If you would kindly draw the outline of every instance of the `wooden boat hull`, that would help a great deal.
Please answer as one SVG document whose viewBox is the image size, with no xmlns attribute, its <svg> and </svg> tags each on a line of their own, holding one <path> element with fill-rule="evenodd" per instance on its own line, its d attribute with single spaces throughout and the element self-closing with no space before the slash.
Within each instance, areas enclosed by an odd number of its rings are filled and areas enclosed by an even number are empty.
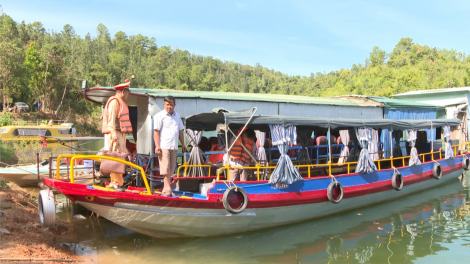
<svg viewBox="0 0 470 264">
<path fill-rule="evenodd" d="M 428 162 L 418 166 L 397 168 L 403 176 L 404 186 L 399 192 L 392 188 L 391 180 L 394 170 L 390 169 L 383 170 L 368 174 L 358 174 L 354 173 L 336 176 L 336 180 L 344 186 L 344 198 L 339 204 L 333 204 L 328 199 L 326 190 L 331 180 L 330 176 L 306 178 L 302 181 L 288 186 L 270 186 L 267 181 L 255 182 L 235 182 L 246 191 L 249 202 L 246 210 L 238 214 L 228 213 L 224 208 L 222 202 L 223 193 L 227 188 L 224 182 L 215 182 L 206 195 L 194 195 L 190 197 L 165 197 L 154 195 L 146 195 L 105 191 L 82 185 L 68 183 L 60 180 L 44 179 L 46 185 L 61 192 L 74 201 L 117 224 L 144 234 L 156 237 L 211 236 L 247 231 L 276 226 L 320 217 L 398 198 L 421 191 L 436 187 L 456 178 L 463 174 L 462 155 L 454 159 L 444 160 L 438 160 L 442 167 L 443 175 L 438 181 L 433 177 L 432 170 L 434 162 Z"/>
</svg>

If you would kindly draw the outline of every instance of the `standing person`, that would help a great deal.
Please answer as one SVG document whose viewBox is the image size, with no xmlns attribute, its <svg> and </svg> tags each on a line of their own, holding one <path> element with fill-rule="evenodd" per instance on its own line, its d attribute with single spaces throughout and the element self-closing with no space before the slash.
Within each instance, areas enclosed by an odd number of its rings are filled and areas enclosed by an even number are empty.
<svg viewBox="0 0 470 264">
<path fill-rule="evenodd" d="M 126 102 L 129 94 L 130 81 L 126 78 L 125 83 L 115 86 L 116 94 L 108 99 L 105 110 L 107 113 L 107 123 L 108 131 L 103 126 L 103 133 L 107 135 L 107 142 L 109 143 L 111 151 L 118 151 L 122 153 L 126 153 L 126 133 L 132 133 L 132 128 L 130 120 L 129 111 L 128 106 Z M 123 191 L 123 183 L 124 185 L 123 174 L 111 173 L 111 181 L 108 187 L 113 188 L 119 191 Z"/>
<path fill-rule="evenodd" d="M 182 144 L 182 152 L 186 153 L 186 147 L 184 143 L 184 138 L 183 131 L 184 127 L 180 115 L 174 111 L 175 105 L 175 98 L 172 96 L 166 96 L 164 99 L 164 110 L 157 113 L 154 117 L 154 131 L 155 153 L 157 154 L 159 159 L 160 173 L 164 181 L 164 186 L 162 191 L 162 195 L 167 196 L 171 196 L 170 175 L 174 174 L 176 163 L 176 156 L 178 148 L 178 137 Z"/>
<path fill-rule="evenodd" d="M 242 143 L 254 158 L 256 156 L 256 148 L 255 141 L 256 135 L 254 130 L 246 127 L 244 131 L 239 130 L 238 134 L 242 133 L 230 151 L 230 166 L 235 168 L 229 169 L 229 181 L 246 181 L 248 178 L 248 170 L 243 168 L 237 169 L 236 167 L 247 167 L 250 163 L 251 157 L 242 146 Z M 236 139 L 233 137 L 230 143 L 230 147 Z"/>
<path fill-rule="evenodd" d="M 40 138 L 41 146 L 40 152 L 45 151 L 46 151 L 47 145 L 47 139 L 45 137 L 41 136 Z"/>
</svg>

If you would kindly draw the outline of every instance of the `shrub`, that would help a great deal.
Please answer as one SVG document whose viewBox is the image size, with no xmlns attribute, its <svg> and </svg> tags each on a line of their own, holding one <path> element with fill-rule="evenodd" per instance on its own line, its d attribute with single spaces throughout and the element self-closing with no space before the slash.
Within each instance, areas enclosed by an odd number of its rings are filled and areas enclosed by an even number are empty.
<svg viewBox="0 0 470 264">
<path fill-rule="evenodd" d="M 4 190 L 9 189 L 9 185 L 8 187 L 6 180 L 2 177 L 0 177 L 0 190 Z"/>
<path fill-rule="evenodd" d="M 0 126 L 5 126 L 14 124 L 13 123 L 13 117 L 11 113 L 7 112 L 3 113 L 0 113 Z"/>
<path fill-rule="evenodd" d="M 0 141 L 0 162 L 8 164 L 8 165 L 17 164 L 19 160 L 16 154 L 16 152 L 15 147 L 11 144 L 5 143 L 7 142 Z M 5 166 L 5 164 L 0 164 L 3 166 Z"/>
<path fill-rule="evenodd" d="M 36 154 L 35 153 L 40 151 L 40 145 L 39 141 L 33 141 L 29 142 L 25 140 L 20 140 L 11 144 L 14 150 L 14 152 L 17 158 L 17 162 L 21 164 L 34 163 L 36 163 L 36 159 L 37 159 L 36 155 L 31 155 L 32 153 Z"/>
</svg>

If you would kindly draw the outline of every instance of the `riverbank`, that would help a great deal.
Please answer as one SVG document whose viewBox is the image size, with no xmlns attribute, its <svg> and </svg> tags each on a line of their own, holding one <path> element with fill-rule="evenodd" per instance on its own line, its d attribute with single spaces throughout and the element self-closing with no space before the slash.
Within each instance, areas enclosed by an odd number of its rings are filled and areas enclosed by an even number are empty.
<svg viewBox="0 0 470 264">
<path fill-rule="evenodd" d="M 73 224 L 57 219 L 55 226 L 50 228 L 43 228 L 39 222 L 38 211 L 38 207 L 35 196 L 13 183 L 0 178 L 0 259 L 30 259 L 35 263 L 70 263 L 87 262 L 83 258 L 76 255 L 69 249 L 65 246 L 57 245 L 56 236 L 74 232 Z M 36 259 L 54 259 L 54 262 L 48 261 L 43 262 Z M 62 259 L 66 261 L 59 261 Z"/>
</svg>

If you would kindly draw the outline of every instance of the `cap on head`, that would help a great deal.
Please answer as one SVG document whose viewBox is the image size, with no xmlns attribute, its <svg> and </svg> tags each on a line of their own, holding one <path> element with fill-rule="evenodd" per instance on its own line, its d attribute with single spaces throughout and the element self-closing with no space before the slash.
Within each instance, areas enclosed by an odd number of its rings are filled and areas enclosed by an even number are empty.
<svg viewBox="0 0 470 264">
<path fill-rule="evenodd" d="M 114 85 L 114 89 L 117 91 L 124 89 L 129 89 L 130 87 L 130 83 L 129 79 L 127 79 L 124 81 L 126 82 L 115 86 Z"/>
</svg>

